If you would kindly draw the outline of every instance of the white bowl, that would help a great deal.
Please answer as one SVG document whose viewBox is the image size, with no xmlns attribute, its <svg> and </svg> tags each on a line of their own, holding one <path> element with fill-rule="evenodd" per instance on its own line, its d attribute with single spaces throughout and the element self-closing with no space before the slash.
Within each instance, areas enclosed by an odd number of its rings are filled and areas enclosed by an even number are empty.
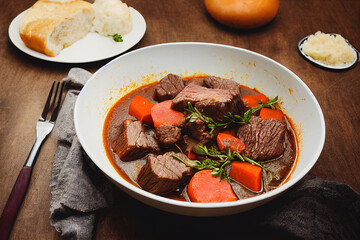
<svg viewBox="0 0 360 240">
<path fill-rule="evenodd" d="M 262 55 L 243 49 L 229 46 L 205 43 L 170 43 L 151 46 L 136 50 L 123 55 L 110 62 L 97 71 L 86 84 L 79 95 L 75 107 L 75 126 L 77 135 L 84 149 L 92 160 L 108 178 L 125 192 L 144 203 L 159 209 L 174 213 L 195 216 L 216 216 L 232 214 L 248 210 L 263 204 L 279 195 L 291 187 L 309 172 L 317 160 L 322 150 L 325 139 L 325 123 L 322 111 L 315 97 L 302 80 L 284 66 Z M 251 88 L 255 87 L 263 93 L 271 97 L 279 96 L 282 107 L 295 125 L 299 143 L 299 155 L 296 167 L 288 181 L 273 191 L 247 199 L 223 203 L 195 203 L 173 200 L 152 194 L 136 187 L 120 177 L 109 161 L 105 153 L 102 136 L 104 120 L 109 109 L 121 96 L 137 87 L 147 83 L 159 80 L 170 72 L 183 76 L 203 75 L 207 74 L 232 79 Z"/>
</svg>

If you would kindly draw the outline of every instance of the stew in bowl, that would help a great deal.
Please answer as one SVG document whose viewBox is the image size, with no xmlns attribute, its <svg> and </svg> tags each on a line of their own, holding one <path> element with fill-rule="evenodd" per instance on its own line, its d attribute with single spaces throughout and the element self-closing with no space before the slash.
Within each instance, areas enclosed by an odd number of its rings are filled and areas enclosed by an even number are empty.
<svg viewBox="0 0 360 240">
<path fill-rule="evenodd" d="M 232 80 L 211 76 L 200 76 L 183 78 L 174 74 L 168 74 L 159 81 L 135 89 L 118 100 L 110 110 L 105 120 L 103 135 L 105 148 L 109 159 L 120 175 L 131 183 L 148 192 L 173 199 L 195 202 L 221 202 L 234 201 L 247 198 L 273 190 L 286 181 L 295 165 L 297 153 L 297 140 L 290 118 L 280 110 L 277 96 L 271 99 L 256 90 L 243 86 Z"/>
<path fill-rule="evenodd" d="M 303 81 L 287 68 L 271 59 L 247 50 L 230 46 L 206 43 L 168 43 L 143 48 L 129 52 L 113 60 L 98 70 L 87 82 L 79 94 L 74 111 L 74 120 L 77 136 L 84 150 L 95 164 L 116 186 L 136 199 L 156 208 L 174 213 L 195 216 L 215 216 L 231 214 L 249 210 L 272 200 L 294 185 L 308 173 L 319 157 L 325 140 L 325 121 L 320 107 L 315 97 Z M 219 197 L 213 197 L 219 189 L 227 191 Z M 173 91 L 165 91 L 168 80 Z M 214 186 L 213 190 L 205 187 Z M 203 187 L 197 188 L 198 183 Z"/>
</svg>

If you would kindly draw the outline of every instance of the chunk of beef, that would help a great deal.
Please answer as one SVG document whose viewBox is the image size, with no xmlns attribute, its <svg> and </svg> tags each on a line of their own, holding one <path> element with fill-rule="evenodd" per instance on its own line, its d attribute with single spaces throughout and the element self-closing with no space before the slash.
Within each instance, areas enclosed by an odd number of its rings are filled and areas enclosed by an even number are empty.
<svg viewBox="0 0 360 240">
<path fill-rule="evenodd" d="M 159 143 L 160 145 L 167 146 L 171 145 L 177 142 L 181 137 L 181 131 L 182 131 L 181 127 L 173 125 L 169 126 L 165 124 L 161 125 L 159 126 L 161 127 L 156 128 L 155 137 Z"/>
<path fill-rule="evenodd" d="M 156 101 L 162 101 L 172 99 L 185 87 L 185 83 L 184 82 L 179 75 L 169 74 L 168 75 L 161 79 L 157 86 L 156 86 L 153 97 Z"/>
<path fill-rule="evenodd" d="M 159 146 L 154 137 L 154 131 L 145 128 L 144 124 L 140 121 L 125 120 L 119 128 L 118 137 L 111 143 L 111 147 L 114 153 L 116 153 L 121 160 L 126 162 L 127 161 L 135 160 L 143 157 L 149 153 L 154 153 L 160 150 Z"/>
<path fill-rule="evenodd" d="M 243 97 L 252 95 L 259 94 L 259 92 L 253 89 L 247 88 L 245 87 L 241 89 L 241 96 Z"/>
<path fill-rule="evenodd" d="M 137 182 L 141 187 L 142 189 L 154 194 L 163 195 L 172 192 L 178 188 L 182 184 L 194 173 L 193 168 L 187 166 L 183 163 L 171 157 L 172 154 L 176 155 L 185 161 L 189 161 L 186 155 L 180 153 L 176 153 L 171 151 L 164 154 L 156 156 L 151 154 L 148 156 L 146 165 L 143 167 L 138 176 Z"/>
<path fill-rule="evenodd" d="M 185 154 L 188 155 L 188 153 L 192 151 L 193 147 L 199 143 L 197 140 L 188 135 L 184 135 L 178 143 L 178 145 Z"/>
<path fill-rule="evenodd" d="M 241 98 L 243 96 L 242 89 L 239 83 L 236 82 L 232 80 L 228 79 L 221 78 L 213 76 L 210 76 L 203 79 L 204 85 L 207 87 L 215 89 L 225 89 L 236 93 L 232 93 L 240 96 L 239 100 L 238 98 L 239 103 L 238 104 L 239 112 L 243 112 L 243 110 L 245 107 L 245 106 Z"/>
<path fill-rule="evenodd" d="M 285 148 L 284 140 L 287 127 L 285 122 L 279 120 L 273 119 L 262 119 L 259 117 L 254 116 L 250 119 L 250 123 L 240 127 L 237 133 L 238 138 L 239 138 L 244 142 L 246 147 L 244 151 L 244 155 L 256 161 L 267 160 L 275 158 L 280 156 L 284 152 Z"/>
<path fill-rule="evenodd" d="M 234 81 L 229 79 L 225 79 L 213 76 L 210 76 L 203 79 L 205 86 L 215 89 L 225 89 L 229 90 L 238 91 L 240 94 L 241 92 L 241 85 Z"/>
<path fill-rule="evenodd" d="M 191 136 L 192 136 L 198 140 L 203 144 L 215 138 L 216 134 L 217 135 L 215 131 L 211 134 L 210 133 L 210 129 L 206 127 L 206 125 L 202 120 L 198 119 L 192 122 L 186 122 L 185 127 Z"/>
<path fill-rule="evenodd" d="M 191 83 L 201 86 L 204 86 L 204 82 L 203 78 L 192 78 L 187 81 L 185 81 L 185 86 L 189 85 Z"/>
<path fill-rule="evenodd" d="M 276 176 L 279 178 L 275 178 L 267 172 L 264 171 L 263 179 L 266 184 L 264 184 L 265 190 L 269 191 L 276 188 L 282 182 L 286 179 L 293 166 L 293 162 L 296 156 L 296 148 L 292 133 L 289 131 L 285 131 L 285 149 L 282 155 L 274 161 L 269 161 L 262 164 Z"/>
<path fill-rule="evenodd" d="M 173 103 L 172 108 L 179 111 L 183 111 L 187 104 L 188 101 L 195 106 L 201 113 L 216 120 L 222 117 L 229 112 L 234 114 L 238 114 L 241 107 L 241 96 L 239 92 L 229 90 L 225 89 L 213 89 L 204 87 L 199 85 L 195 83 L 190 83 L 173 99 Z"/>
</svg>

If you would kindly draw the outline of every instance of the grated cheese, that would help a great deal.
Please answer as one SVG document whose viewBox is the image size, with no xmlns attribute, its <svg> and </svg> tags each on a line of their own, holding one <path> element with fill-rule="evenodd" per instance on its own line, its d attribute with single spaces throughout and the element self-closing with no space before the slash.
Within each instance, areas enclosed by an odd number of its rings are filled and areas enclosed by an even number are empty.
<svg viewBox="0 0 360 240">
<path fill-rule="evenodd" d="M 344 65 L 350 63 L 354 61 L 356 57 L 356 53 L 349 45 L 343 37 L 339 34 L 326 34 L 319 31 L 312 35 L 303 43 L 302 48 L 303 52 L 314 59 L 323 63 L 324 64 L 334 66 Z"/>
</svg>

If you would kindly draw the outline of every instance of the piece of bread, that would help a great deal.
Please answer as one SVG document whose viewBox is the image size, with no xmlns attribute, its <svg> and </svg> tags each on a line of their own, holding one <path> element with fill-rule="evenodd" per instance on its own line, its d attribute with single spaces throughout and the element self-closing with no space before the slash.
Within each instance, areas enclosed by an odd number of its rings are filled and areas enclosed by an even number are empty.
<svg viewBox="0 0 360 240">
<path fill-rule="evenodd" d="M 94 16 L 94 10 L 92 4 L 81 0 L 65 1 L 61 1 L 39 0 L 26 12 L 20 24 L 19 32 L 21 38 L 27 47 L 34 50 L 45 54 L 49 56 L 53 57 L 59 54 L 63 48 L 67 47 L 87 35 L 91 29 Z"/>
<path fill-rule="evenodd" d="M 132 20 L 130 10 L 126 4 L 119 0 L 95 0 L 93 5 L 95 12 L 95 18 L 93 22 L 93 31 L 97 32 L 104 36 L 111 36 L 115 34 L 124 35 L 128 34 L 132 29 Z"/>
</svg>

